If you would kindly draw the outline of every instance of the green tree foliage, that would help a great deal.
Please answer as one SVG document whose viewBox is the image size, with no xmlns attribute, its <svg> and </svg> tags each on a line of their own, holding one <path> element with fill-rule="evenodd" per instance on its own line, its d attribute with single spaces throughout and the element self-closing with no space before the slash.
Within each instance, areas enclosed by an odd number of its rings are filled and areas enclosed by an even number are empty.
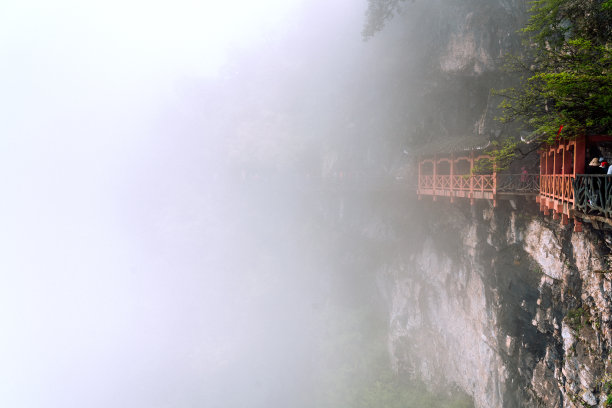
<svg viewBox="0 0 612 408">
<path fill-rule="evenodd" d="M 612 43 L 612 1 L 590 0 L 536 0 L 532 4 L 530 21 L 523 31 L 527 36 L 524 56 L 509 58 L 508 69 L 523 74 L 521 87 L 497 91 L 504 99 L 501 105 L 504 113 L 500 120 L 504 122 L 519 121 L 539 140 L 551 142 L 555 140 L 562 125 L 562 137 L 570 138 L 583 134 L 603 134 L 612 132 Z"/>
<path fill-rule="evenodd" d="M 568 39 L 587 39 L 598 45 L 603 45 L 609 42 L 612 31 L 612 23 L 610 11 L 612 7 L 612 0 L 536 0 L 531 2 L 531 18 L 523 31 L 531 35 L 531 40 L 541 47 L 546 46 L 550 48 L 562 48 Z"/>
<path fill-rule="evenodd" d="M 508 138 L 492 141 L 488 153 L 490 158 L 480 160 L 475 163 L 471 173 L 476 174 L 489 174 L 493 172 L 506 170 L 514 160 L 518 152 L 520 152 L 519 147 L 520 144 L 517 138 L 511 137 L 506 137 Z"/>
<path fill-rule="evenodd" d="M 545 49 L 546 59 L 540 62 L 538 67 L 529 70 L 531 74 L 526 80 L 521 88 L 511 88 L 497 92 L 505 98 L 501 105 L 504 111 L 502 122 L 521 120 L 542 140 L 550 142 L 554 141 L 562 125 L 563 137 L 572 137 L 582 134 L 609 133 L 612 129 L 612 55 L 612 50 L 609 46 L 594 45 L 591 41 L 583 39 L 567 40 L 559 49 Z"/>
</svg>

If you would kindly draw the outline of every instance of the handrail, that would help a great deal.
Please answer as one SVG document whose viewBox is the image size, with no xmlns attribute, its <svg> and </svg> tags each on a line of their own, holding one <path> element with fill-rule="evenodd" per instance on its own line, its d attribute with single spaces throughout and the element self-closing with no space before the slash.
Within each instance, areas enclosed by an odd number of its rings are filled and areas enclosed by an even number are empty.
<svg viewBox="0 0 612 408">
<path fill-rule="evenodd" d="M 431 195 L 444 195 L 448 193 L 457 192 L 504 193 L 537 193 L 540 189 L 540 178 L 539 174 L 528 174 L 520 173 L 522 174 L 472 175 L 420 175 L 418 182 L 419 189 L 424 194 L 430 194 L 429 192 L 425 193 L 424 190 L 432 190 Z"/>
<path fill-rule="evenodd" d="M 573 182 L 573 189 L 575 200 L 575 209 L 586 214 L 600 215 L 608 218 L 612 218 L 612 175 L 593 175 L 581 174 L 576 176 Z"/>
<path fill-rule="evenodd" d="M 536 193 L 540 191 L 540 178 L 539 174 L 529 173 L 526 174 L 523 173 L 519 174 L 497 174 L 497 192 L 511 192 L 532 193 Z"/>
<path fill-rule="evenodd" d="M 540 195 L 549 198 L 557 200 L 566 203 L 574 204 L 574 192 L 573 185 L 574 175 L 570 174 L 544 174 L 540 176 Z"/>
</svg>

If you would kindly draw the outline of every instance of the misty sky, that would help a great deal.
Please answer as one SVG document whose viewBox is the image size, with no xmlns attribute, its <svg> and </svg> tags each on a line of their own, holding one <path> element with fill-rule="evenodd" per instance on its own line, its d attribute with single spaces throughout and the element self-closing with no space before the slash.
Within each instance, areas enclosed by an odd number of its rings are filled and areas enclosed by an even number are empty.
<svg viewBox="0 0 612 408">
<path fill-rule="evenodd" d="M 354 38 L 353 48 L 359 46 L 362 8 L 346 0 L 313 2 L 278 0 L 230 2 L 185 0 L 167 1 L 112 0 L 103 2 L 4 0 L 0 4 L 0 160 L 2 196 L 0 203 L 0 407 L 152 407 L 233 406 L 222 397 L 239 400 L 227 384 L 229 377 L 245 384 L 251 382 L 251 370 L 260 370 L 256 385 L 269 394 L 262 368 L 293 362 L 302 332 L 288 322 L 301 312 L 299 299 L 309 302 L 304 284 L 283 276 L 300 257 L 288 258 L 295 248 L 284 246 L 284 258 L 267 254 L 290 228 L 291 211 L 271 214 L 280 227 L 266 235 L 271 242 L 261 244 L 256 217 L 249 216 L 252 208 L 236 199 L 231 187 L 217 181 L 218 167 L 225 163 L 223 134 L 205 127 L 212 122 L 185 89 L 219 81 L 227 64 L 240 53 L 256 55 L 258 47 L 306 28 L 301 14 L 316 18 L 307 25 L 317 36 L 302 35 L 301 47 L 321 47 L 320 38 L 339 36 Z M 256 353 L 282 356 L 270 362 L 240 360 Z M 281 333 L 274 322 L 281 322 L 292 343 L 270 339 Z M 279 302 L 288 302 L 290 297 L 298 309 L 277 310 Z M 271 396 L 257 395 L 258 401 L 270 401 Z M 353 19 L 351 25 L 333 23 Z"/>
</svg>

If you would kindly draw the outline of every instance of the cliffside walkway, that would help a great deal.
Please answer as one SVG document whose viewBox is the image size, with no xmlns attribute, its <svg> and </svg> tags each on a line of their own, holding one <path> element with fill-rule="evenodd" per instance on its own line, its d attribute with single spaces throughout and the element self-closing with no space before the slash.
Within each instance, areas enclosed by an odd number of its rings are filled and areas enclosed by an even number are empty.
<svg viewBox="0 0 612 408">
<path fill-rule="evenodd" d="M 491 158 L 486 155 L 478 155 L 474 151 L 460 154 L 435 155 L 431 157 L 424 157 L 419 160 L 417 193 L 420 199 L 424 196 L 432 196 L 435 201 L 439 197 L 448 197 L 452 203 L 455 198 L 467 198 L 473 204 L 476 199 L 487 199 L 493 201 L 493 205 L 497 204 L 497 199 L 508 199 L 518 196 L 535 196 L 540 192 L 539 179 L 539 174 L 530 174 L 525 171 L 518 174 L 509 173 L 473 174 L 476 165 L 481 160 Z"/>
<path fill-rule="evenodd" d="M 553 219 L 560 219 L 563 225 L 568 224 L 570 219 L 574 218 L 574 228 L 577 232 L 582 230 L 582 221 L 587 221 L 594 224 L 603 223 L 612 227 L 612 175 L 591 174 L 597 169 L 587 166 L 587 161 L 595 157 L 599 157 L 612 150 L 612 136 L 584 136 L 571 140 L 561 140 L 550 146 L 546 145 L 540 149 L 540 191 L 536 199 L 540 206 L 540 210 L 546 215 L 552 215 Z"/>
<path fill-rule="evenodd" d="M 550 215 L 565 226 L 573 218 L 575 231 L 581 231 L 583 221 L 589 222 L 597 227 L 601 224 L 612 228 L 612 175 L 596 174 L 605 169 L 587 166 L 587 160 L 602 157 L 612 161 L 612 136 L 583 136 L 572 140 L 561 140 L 551 145 L 542 145 L 538 152 L 540 157 L 539 174 L 529 173 L 523 167 L 520 174 L 508 173 L 474 174 L 479 161 L 490 157 L 475 150 L 463 152 L 428 156 L 419 158 L 417 194 L 420 200 L 423 196 L 432 196 L 434 201 L 439 197 L 448 197 L 452 203 L 455 198 L 468 198 L 472 204 L 478 199 L 492 200 L 494 207 L 499 199 L 507 199 L 518 196 L 534 196 L 543 214 Z"/>
</svg>

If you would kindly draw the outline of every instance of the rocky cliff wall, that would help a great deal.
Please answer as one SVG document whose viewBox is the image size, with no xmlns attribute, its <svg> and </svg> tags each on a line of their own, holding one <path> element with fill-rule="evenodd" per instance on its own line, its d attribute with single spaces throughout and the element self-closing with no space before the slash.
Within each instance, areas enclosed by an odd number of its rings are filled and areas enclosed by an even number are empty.
<svg viewBox="0 0 612 408">
<path fill-rule="evenodd" d="M 426 221 L 418 233 L 418 239 L 409 242 L 398 257 L 379 270 L 380 287 L 388 303 L 389 328 L 388 345 L 394 369 L 400 374 L 423 379 L 434 390 L 457 386 L 473 396 L 476 407 L 559 407 L 604 406 L 612 387 L 612 362 L 610 352 L 612 341 L 612 274 L 609 270 L 610 234 L 587 229 L 581 233 L 573 233 L 571 227 L 562 228 L 556 221 L 538 215 L 532 201 L 506 202 L 493 210 L 487 202 L 471 207 L 465 204 L 427 203 L 417 210 Z"/>
</svg>

